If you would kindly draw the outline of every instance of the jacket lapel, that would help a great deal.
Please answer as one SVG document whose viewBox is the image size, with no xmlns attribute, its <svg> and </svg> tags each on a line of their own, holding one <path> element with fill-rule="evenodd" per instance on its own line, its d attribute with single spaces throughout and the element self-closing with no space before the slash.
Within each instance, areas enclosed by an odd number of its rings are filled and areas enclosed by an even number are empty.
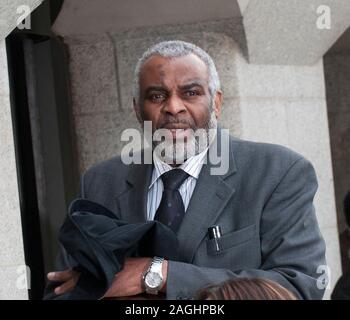
<svg viewBox="0 0 350 320">
<path fill-rule="evenodd" d="M 227 178 L 232 175 L 237 171 L 236 165 L 234 159 L 231 141 L 229 142 L 229 168 L 227 173 L 223 175 L 211 175 L 210 168 L 214 166 L 209 161 L 203 166 L 184 218 L 178 233 L 178 238 L 181 250 L 180 255 L 180 261 L 188 262 L 192 262 L 195 253 L 203 238 L 207 235 L 208 227 L 214 225 L 227 203 L 233 196 L 235 192 L 235 187 L 231 184 L 227 184 Z M 219 136 L 218 146 L 218 152 L 220 155 L 220 138 Z M 218 136 L 222 131 L 218 130 Z"/>
<path fill-rule="evenodd" d="M 152 164 L 133 164 L 129 166 L 129 171 L 126 179 L 127 185 L 127 189 L 122 192 L 117 196 L 117 200 L 119 204 L 121 219 L 130 223 L 136 223 L 143 222 L 147 221 L 147 205 L 148 189 L 150 182 L 152 174 L 153 166 Z"/>
</svg>

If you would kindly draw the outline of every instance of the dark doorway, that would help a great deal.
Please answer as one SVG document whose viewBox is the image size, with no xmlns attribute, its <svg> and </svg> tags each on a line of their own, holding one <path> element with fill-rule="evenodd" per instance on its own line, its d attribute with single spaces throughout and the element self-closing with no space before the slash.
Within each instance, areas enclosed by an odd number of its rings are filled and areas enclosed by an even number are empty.
<svg viewBox="0 0 350 320">
<path fill-rule="evenodd" d="M 45 282 L 45 273 L 53 269 L 55 257 L 58 251 L 57 231 L 65 215 L 67 206 L 76 194 L 77 189 L 78 175 L 76 166 L 74 140 L 72 131 L 68 74 L 68 61 L 64 45 L 51 31 L 51 26 L 57 16 L 63 2 L 62 0 L 46 0 L 31 14 L 31 28 L 22 30 L 16 29 L 7 37 L 6 41 L 10 82 L 11 102 L 20 200 L 25 260 L 31 271 L 31 280 L 29 294 L 29 299 L 42 299 Z"/>
</svg>

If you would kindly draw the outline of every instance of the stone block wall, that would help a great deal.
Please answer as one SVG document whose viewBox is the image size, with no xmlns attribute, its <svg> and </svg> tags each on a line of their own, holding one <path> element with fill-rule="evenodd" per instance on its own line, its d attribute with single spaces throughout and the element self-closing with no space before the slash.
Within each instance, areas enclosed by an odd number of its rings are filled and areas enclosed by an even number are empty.
<svg viewBox="0 0 350 320">
<path fill-rule="evenodd" d="M 21 217 L 18 188 L 16 163 L 13 134 L 10 101 L 10 95 L 5 42 L 1 40 L 0 45 L 0 145 L 0 203 L 1 203 L 0 216 L 0 300 L 9 299 L 28 299 L 28 294 L 26 287 L 26 283 L 23 279 L 25 265 L 21 221 Z"/>
</svg>

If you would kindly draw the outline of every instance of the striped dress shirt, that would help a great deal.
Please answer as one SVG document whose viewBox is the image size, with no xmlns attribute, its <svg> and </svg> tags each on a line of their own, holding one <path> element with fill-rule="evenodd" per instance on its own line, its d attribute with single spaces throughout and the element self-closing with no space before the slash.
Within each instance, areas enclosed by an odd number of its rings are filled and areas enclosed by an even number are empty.
<svg viewBox="0 0 350 320">
<path fill-rule="evenodd" d="M 151 181 L 148 192 L 147 207 L 147 220 L 153 220 L 161 201 L 163 190 L 164 189 L 162 180 L 160 177 L 162 174 L 174 168 L 160 160 L 155 154 L 154 157 L 154 164 Z M 200 153 L 188 159 L 182 164 L 178 167 L 188 173 L 190 175 L 182 184 L 179 189 L 180 194 L 182 198 L 186 212 L 196 184 L 199 175 L 202 168 L 205 156 L 208 151 L 208 148 Z"/>
</svg>

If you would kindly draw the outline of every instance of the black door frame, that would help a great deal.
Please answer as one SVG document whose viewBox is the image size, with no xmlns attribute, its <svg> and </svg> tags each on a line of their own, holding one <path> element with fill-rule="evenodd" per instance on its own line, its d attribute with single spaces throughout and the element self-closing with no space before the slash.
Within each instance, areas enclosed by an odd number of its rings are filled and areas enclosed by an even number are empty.
<svg viewBox="0 0 350 320">
<path fill-rule="evenodd" d="M 33 97 L 29 92 L 35 91 L 34 104 L 43 110 L 49 105 L 50 115 L 44 115 L 41 124 L 41 134 L 51 137 L 47 125 L 42 128 L 49 118 L 57 125 L 54 130 L 56 146 L 44 146 L 45 152 L 41 155 L 46 166 L 45 178 L 51 186 L 45 191 L 50 192 L 48 209 L 54 205 L 60 206 L 62 215 L 66 214 L 63 209 L 74 195 L 77 185 L 77 172 L 74 154 L 73 145 L 66 141 L 74 140 L 67 128 L 71 126 L 68 115 L 70 106 L 68 85 L 65 81 L 67 62 L 56 37 L 51 32 L 51 27 L 61 8 L 63 0 L 46 0 L 31 14 L 32 30 L 21 30 L 15 29 L 6 39 L 10 92 L 10 97 L 16 160 L 25 261 L 30 270 L 29 299 L 42 299 L 46 281 L 45 270 L 48 250 L 42 240 L 49 241 L 40 217 L 38 195 L 43 190 L 37 189 L 35 154 L 36 150 L 33 145 L 30 108 L 33 104 Z M 62 189 L 58 192 L 57 203 L 53 203 L 55 198 L 52 192 L 52 186 L 60 185 Z M 43 139 L 44 144 L 52 144 L 52 139 Z M 28 58 L 28 49 L 32 51 L 36 56 Z M 57 163 L 62 167 L 61 171 L 57 170 Z M 39 60 L 43 57 L 45 58 L 46 64 Z M 53 164 L 51 159 L 60 158 Z M 57 152 L 53 155 L 49 155 L 53 150 Z M 35 81 L 35 85 L 27 80 Z M 51 75 L 46 78 L 46 73 Z"/>
</svg>

